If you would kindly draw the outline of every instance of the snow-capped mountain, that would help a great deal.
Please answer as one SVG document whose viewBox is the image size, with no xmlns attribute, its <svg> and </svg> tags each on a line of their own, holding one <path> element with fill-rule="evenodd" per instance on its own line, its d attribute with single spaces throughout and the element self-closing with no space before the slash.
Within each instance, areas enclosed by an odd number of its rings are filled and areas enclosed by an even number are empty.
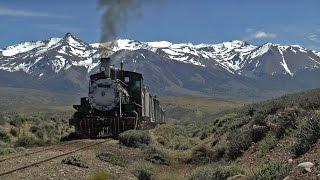
<svg viewBox="0 0 320 180">
<path fill-rule="evenodd" d="M 0 49 L 0 75 L 0 85 L 4 86 L 10 80 L 15 81 L 17 75 L 28 79 L 24 83 L 32 81 L 31 87 L 40 85 L 45 89 L 49 86 L 51 90 L 72 90 L 76 89 L 86 91 L 88 75 L 98 70 L 100 53 L 107 52 L 112 54 L 114 64 L 124 61 L 126 69 L 140 71 L 144 74 L 146 81 L 150 83 L 153 89 L 162 92 L 179 92 L 179 94 L 215 94 L 225 95 L 225 91 L 241 93 L 249 90 L 259 94 L 261 88 L 282 92 L 289 89 L 282 86 L 285 79 L 290 90 L 294 90 L 319 86 L 314 77 L 310 78 L 320 71 L 320 52 L 307 49 L 297 45 L 285 46 L 272 43 L 267 43 L 260 46 L 251 45 L 246 42 L 237 40 L 216 44 L 175 44 L 167 41 L 153 42 L 141 42 L 136 40 L 120 39 L 112 42 L 89 44 L 68 33 L 62 38 L 51 38 L 47 40 L 27 42 Z M 1 84 L 1 77 L 7 77 L 6 82 Z M 59 83 L 58 87 L 53 83 Z M 269 83 L 269 87 L 263 85 Z"/>
</svg>

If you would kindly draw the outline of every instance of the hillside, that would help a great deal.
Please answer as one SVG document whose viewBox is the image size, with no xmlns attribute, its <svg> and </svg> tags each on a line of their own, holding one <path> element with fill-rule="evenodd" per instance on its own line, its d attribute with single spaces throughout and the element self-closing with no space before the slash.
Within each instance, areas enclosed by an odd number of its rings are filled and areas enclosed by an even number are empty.
<svg viewBox="0 0 320 180">
<path fill-rule="evenodd" d="M 274 99 L 263 102 L 251 104 L 237 109 L 225 111 L 217 114 L 194 119 L 183 119 L 159 126 L 152 130 L 156 143 L 162 148 L 180 153 L 184 157 L 187 164 L 192 164 L 199 168 L 191 172 L 192 179 L 210 179 L 216 176 L 214 168 L 221 167 L 221 173 L 233 172 L 234 175 L 241 174 L 245 175 L 243 179 L 264 179 L 282 179 L 289 175 L 291 179 L 313 179 L 319 176 L 320 132 L 320 88 L 300 93 L 287 95 Z M 303 162 L 310 162 L 314 165 L 309 172 L 296 166 Z M 236 169 L 239 171 L 232 172 Z"/>
<path fill-rule="evenodd" d="M 1 112 L 16 112 L 18 113 L 37 112 L 64 111 L 69 112 L 73 110 L 72 104 L 78 103 L 80 95 L 61 94 L 31 89 L 15 88 L 0 87 L 0 106 Z"/>
<path fill-rule="evenodd" d="M 320 111 L 320 88 L 299 93 L 287 95 L 272 100 L 251 104 L 245 102 L 206 97 L 159 97 L 166 108 L 167 116 L 169 120 L 166 124 L 158 125 L 142 135 L 151 137 L 149 145 L 125 149 L 135 155 L 130 158 L 130 162 L 137 158 L 145 157 L 142 164 L 147 163 L 153 170 L 153 177 L 176 177 L 180 179 L 209 179 L 213 177 L 227 177 L 242 174 L 242 179 L 263 179 L 268 178 L 281 179 L 289 175 L 291 179 L 311 179 L 318 176 L 319 168 Z M 6 148 L 1 153 L 14 152 L 8 144 L 8 139 L 3 139 L 5 137 L 9 137 L 11 143 L 21 142 L 12 129 L 20 128 L 34 140 L 25 142 L 26 147 L 58 142 L 54 139 L 73 131 L 66 126 L 68 116 L 57 113 L 34 114 L 13 116 L 4 112 L 1 123 L 5 125 L 2 131 L 2 140 L 1 146 Z M 296 166 L 303 162 L 309 162 L 314 165 L 309 171 Z M 127 132 L 126 135 L 134 139 L 140 136 L 138 132 Z M 29 131 L 29 127 L 34 127 L 35 122 L 40 129 Z M 32 90 L 27 94 L 39 94 L 46 97 L 46 95 Z M 70 101 L 64 97 L 64 101 L 58 105 L 67 103 Z M 115 144 L 111 146 L 113 150 L 120 148 Z M 8 136 L 3 136 L 3 132 L 7 132 Z M 17 125 L 16 122 L 22 122 L 22 125 Z M 61 112 L 61 107 L 55 112 Z M 17 89 L 12 91 L 20 92 Z M 54 104 L 55 100 L 50 100 Z M 10 124 L 5 123 L 9 120 Z"/>
</svg>

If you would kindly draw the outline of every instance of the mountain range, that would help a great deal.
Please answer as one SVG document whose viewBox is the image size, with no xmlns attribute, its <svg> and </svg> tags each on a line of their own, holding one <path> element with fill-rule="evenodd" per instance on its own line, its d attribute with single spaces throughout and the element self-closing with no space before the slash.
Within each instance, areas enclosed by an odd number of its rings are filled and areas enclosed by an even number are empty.
<svg viewBox="0 0 320 180">
<path fill-rule="evenodd" d="M 0 87 L 17 87 L 67 93 L 77 93 L 86 94 L 89 75 L 98 71 L 100 54 L 106 51 L 111 52 L 112 64 L 119 66 L 120 62 L 124 62 L 124 68 L 130 70 L 143 73 L 144 80 L 154 94 L 163 95 L 194 95 L 225 96 L 237 98 L 258 99 L 268 98 L 291 92 L 320 87 L 320 82 L 317 78 L 320 74 L 320 52 L 312 50 L 296 45 L 285 46 L 273 43 L 267 43 L 260 46 L 255 46 L 243 41 L 235 40 L 218 44 L 175 44 L 167 41 L 153 42 L 143 42 L 135 40 L 122 39 L 104 43 L 89 44 L 69 33 L 62 38 L 52 38 L 42 41 L 34 41 L 21 43 L 0 49 Z"/>
</svg>

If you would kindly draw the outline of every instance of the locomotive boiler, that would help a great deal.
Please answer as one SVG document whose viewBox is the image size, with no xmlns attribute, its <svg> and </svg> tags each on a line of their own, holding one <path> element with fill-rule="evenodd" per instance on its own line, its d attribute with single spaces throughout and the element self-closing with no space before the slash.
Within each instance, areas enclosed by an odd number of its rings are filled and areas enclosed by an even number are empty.
<svg viewBox="0 0 320 180">
<path fill-rule="evenodd" d="M 80 105 L 75 105 L 73 106 L 76 111 L 71 119 L 69 119 L 69 124 L 75 127 L 75 133 L 80 136 L 85 137 L 92 137 L 115 136 L 124 131 L 132 129 L 140 129 L 152 124 L 165 122 L 165 113 L 158 99 L 150 94 L 148 87 L 144 85 L 142 74 L 135 72 L 123 70 L 123 62 L 120 66 L 120 69 L 110 65 L 110 58 L 100 58 L 100 71 L 97 73 L 90 76 L 88 97 L 81 98 Z"/>
</svg>

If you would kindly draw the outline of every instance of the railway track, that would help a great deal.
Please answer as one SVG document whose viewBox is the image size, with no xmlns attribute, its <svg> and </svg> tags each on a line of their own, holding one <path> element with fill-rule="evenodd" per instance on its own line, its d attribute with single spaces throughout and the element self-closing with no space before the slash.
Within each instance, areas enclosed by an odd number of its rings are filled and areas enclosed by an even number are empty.
<svg viewBox="0 0 320 180">
<path fill-rule="evenodd" d="M 50 161 L 57 158 L 70 154 L 95 146 L 99 145 L 106 142 L 110 141 L 112 139 L 109 139 L 101 141 L 98 142 L 94 141 L 84 145 L 82 145 L 79 147 L 76 146 L 74 149 L 70 150 L 66 150 L 66 152 L 59 153 L 56 155 L 50 157 L 44 156 L 46 158 L 41 158 L 36 160 L 35 162 L 31 162 L 31 163 L 10 169 L 6 170 L 2 172 L 0 171 L 0 177 L 2 176 L 16 172 L 39 164 Z M 40 153 L 45 153 L 44 155 L 46 155 L 46 153 L 44 152 L 48 152 L 52 150 L 62 151 L 63 151 L 63 149 L 61 150 L 57 147 L 52 147 L 54 148 L 49 148 L 39 151 L 29 153 L 28 155 L 32 155 L 42 152 Z M 20 158 L 24 156 L 25 155 L 18 155 L 20 156 L 16 156 L 4 159 L 4 161 L 0 162 L 0 167 L 5 167 L 4 163 L 8 162 L 8 160 L 12 160 Z M 82 143 L 81 141 L 77 141 L 79 142 L 70 143 L 67 145 L 78 145 Z M 59 146 L 67 149 L 69 149 L 64 146 Z"/>
<path fill-rule="evenodd" d="M 76 143 L 78 142 L 72 142 L 68 143 L 63 143 L 56 146 L 51 147 L 39 150 L 34 151 L 27 153 L 22 154 L 15 156 L 5 158 L 1 159 L 0 158 L 0 162 L 4 162 L 5 161 L 15 159 L 20 157 L 27 156 L 38 153 L 45 151 L 56 149 L 57 149 L 63 146 L 71 145 Z"/>
</svg>

